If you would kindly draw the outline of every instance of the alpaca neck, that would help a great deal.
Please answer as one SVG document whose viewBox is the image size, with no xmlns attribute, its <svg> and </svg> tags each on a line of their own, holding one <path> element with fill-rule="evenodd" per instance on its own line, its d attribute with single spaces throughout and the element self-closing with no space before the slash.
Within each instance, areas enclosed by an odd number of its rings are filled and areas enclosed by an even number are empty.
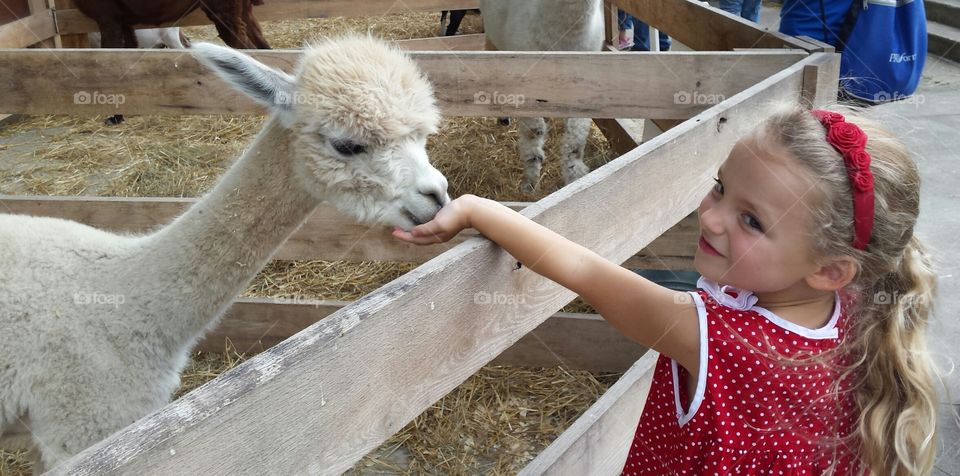
<svg viewBox="0 0 960 476">
<path fill-rule="evenodd" d="M 155 281 L 166 284 L 166 289 L 157 289 L 159 306 L 169 306 L 174 312 L 155 323 L 159 334 L 170 339 L 171 346 L 190 344 L 217 321 L 229 305 L 268 261 L 271 256 L 302 223 L 319 203 L 319 199 L 307 192 L 296 175 L 292 161 L 290 132 L 274 117 L 269 120 L 252 144 L 212 190 L 172 223 L 145 240 L 144 265 L 150 267 L 132 271 L 141 272 L 146 268 L 159 277 Z"/>
</svg>

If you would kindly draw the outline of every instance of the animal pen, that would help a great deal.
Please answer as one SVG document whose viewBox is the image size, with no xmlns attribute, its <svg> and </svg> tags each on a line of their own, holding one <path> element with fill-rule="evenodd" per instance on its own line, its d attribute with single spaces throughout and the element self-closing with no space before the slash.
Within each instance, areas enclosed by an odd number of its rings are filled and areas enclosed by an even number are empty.
<svg viewBox="0 0 960 476">
<path fill-rule="evenodd" d="M 656 356 L 622 337 L 597 315 L 555 313 L 576 296 L 528 270 L 485 239 L 466 236 L 448 244 L 416 247 L 392 239 L 388 231 L 366 229 L 322 205 L 276 254 L 273 259 L 385 260 L 423 263 L 416 269 L 355 302 L 258 299 L 239 299 L 199 348 L 215 349 L 226 339 L 267 349 L 254 358 L 109 437 L 53 470 L 53 474 L 233 474 L 340 474 L 487 363 L 540 367 L 557 365 L 597 371 L 628 371 L 608 392 L 524 470 L 523 474 L 613 474 L 620 470 L 645 399 Z M 620 157 L 536 203 L 511 203 L 527 217 L 629 268 L 691 269 L 698 232 L 692 212 L 733 143 L 784 103 L 828 104 L 836 98 L 840 57 L 822 44 L 777 34 L 693 0 L 617 0 L 615 5 L 668 34 L 695 52 L 649 53 L 484 52 L 482 35 L 401 41 L 434 84 L 440 106 L 447 116 L 508 116 L 593 117 Z M 255 104 L 217 85 L 192 57 L 179 51 L 69 49 L 76 35 L 96 30 L 96 25 L 72 8 L 49 8 L 43 0 L 28 0 L 31 14 L 0 27 L 0 112 L 11 114 L 114 114 L 114 105 L 95 100 L 98 93 L 124 96 L 124 114 L 260 114 Z M 61 217 L 115 231 L 142 231 L 171 220 L 194 200 L 147 198 L 0 196 L 3 212 Z M 393 1 L 272 0 L 254 10 L 259 20 L 383 14 L 396 7 Z M 476 0 L 405 0 L 403 11 L 477 7 Z M 260 61 L 289 71 L 299 54 L 295 51 L 252 51 Z M 652 118 L 667 131 L 644 143 L 632 118 Z M 509 104 L 475 99 L 478 92 L 513 94 L 526 100 Z M 198 11 L 184 19 L 181 26 L 208 23 Z M 609 38 L 617 32 L 608 3 Z M 94 93 L 94 99 L 76 100 L 79 91 Z"/>
</svg>

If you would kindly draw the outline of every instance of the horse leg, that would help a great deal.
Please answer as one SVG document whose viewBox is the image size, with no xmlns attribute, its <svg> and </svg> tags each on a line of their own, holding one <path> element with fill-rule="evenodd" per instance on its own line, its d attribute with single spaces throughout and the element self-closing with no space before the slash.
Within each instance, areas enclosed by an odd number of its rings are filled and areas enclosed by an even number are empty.
<svg viewBox="0 0 960 476">
<path fill-rule="evenodd" d="M 123 40 L 123 48 L 138 48 L 139 44 L 136 36 L 135 31 L 132 25 L 125 24 L 122 28 Z"/>
<path fill-rule="evenodd" d="M 450 13 L 450 22 L 443 36 L 455 36 L 461 24 L 463 19 L 467 12 L 467 10 L 451 10 Z"/>
<path fill-rule="evenodd" d="M 242 17 L 239 12 L 232 8 L 216 11 L 212 10 L 204 4 L 201 8 L 207 16 L 214 24 L 221 39 L 229 46 L 236 49 L 249 49 L 253 48 L 247 39 L 247 33 L 242 21 Z"/>
<path fill-rule="evenodd" d="M 253 14 L 253 10 L 252 5 L 246 3 L 243 15 L 249 42 L 257 49 L 271 49 L 270 45 L 268 44 L 263 35 L 263 33 L 258 22 Z"/>
</svg>

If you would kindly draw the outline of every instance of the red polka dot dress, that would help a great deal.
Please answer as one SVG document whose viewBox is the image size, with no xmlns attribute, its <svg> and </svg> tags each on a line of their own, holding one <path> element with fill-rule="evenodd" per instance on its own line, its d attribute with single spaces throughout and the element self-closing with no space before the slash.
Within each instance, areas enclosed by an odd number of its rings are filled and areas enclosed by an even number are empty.
<svg viewBox="0 0 960 476">
<path fill-rule="evenodd" d="M 845 391 L 842 398 L 836 396 L 837 369 L 829 362 L 839 362 L 835 354 L 817 355 L 837 347 L 843 337 L 843 313 L 839 295 L 832 317 L 823 328 L 808 329 L 785 320 L 756 304 L 757 298 L 749 292 L 725 286 L 700 278 L 698 291 L 691 294 L 697 306 L 700 325 L 700 362 L 696 385 L 688 390 L 686 371 L 671 359 L 661 355 L 655 369 L 652 385 L 623 470 L 623 475 L 779 475 L 862 474 L 849 439 L 842 439 L 853 431 L 856 420 L 853 402 Z"/>
</svg>

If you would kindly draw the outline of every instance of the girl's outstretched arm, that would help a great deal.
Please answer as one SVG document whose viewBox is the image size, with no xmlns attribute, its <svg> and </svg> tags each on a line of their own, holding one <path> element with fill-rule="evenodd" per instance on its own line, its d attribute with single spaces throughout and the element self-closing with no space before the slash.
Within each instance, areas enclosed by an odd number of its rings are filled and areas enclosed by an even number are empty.
<svg viewBox="0 0 960 476">
<path fill-rule="evenodd" d="M 420 245 L 447 241 L 464 229 L 471 227 L 499 245 L 525 266 L 577 293 L 593 306 L 604 318 L 625 335 L 674 359 L 689 371 L 695 373 L 699 367 L 699 327 L 695 305 L 686 294 L 659 286 L 534 222 L 497 202 L 469 195 L 464 195 L 445 206 L 431 222 L 416 227 L 410 232 L 395 229 L 394 237 Z"/>
</svg>

